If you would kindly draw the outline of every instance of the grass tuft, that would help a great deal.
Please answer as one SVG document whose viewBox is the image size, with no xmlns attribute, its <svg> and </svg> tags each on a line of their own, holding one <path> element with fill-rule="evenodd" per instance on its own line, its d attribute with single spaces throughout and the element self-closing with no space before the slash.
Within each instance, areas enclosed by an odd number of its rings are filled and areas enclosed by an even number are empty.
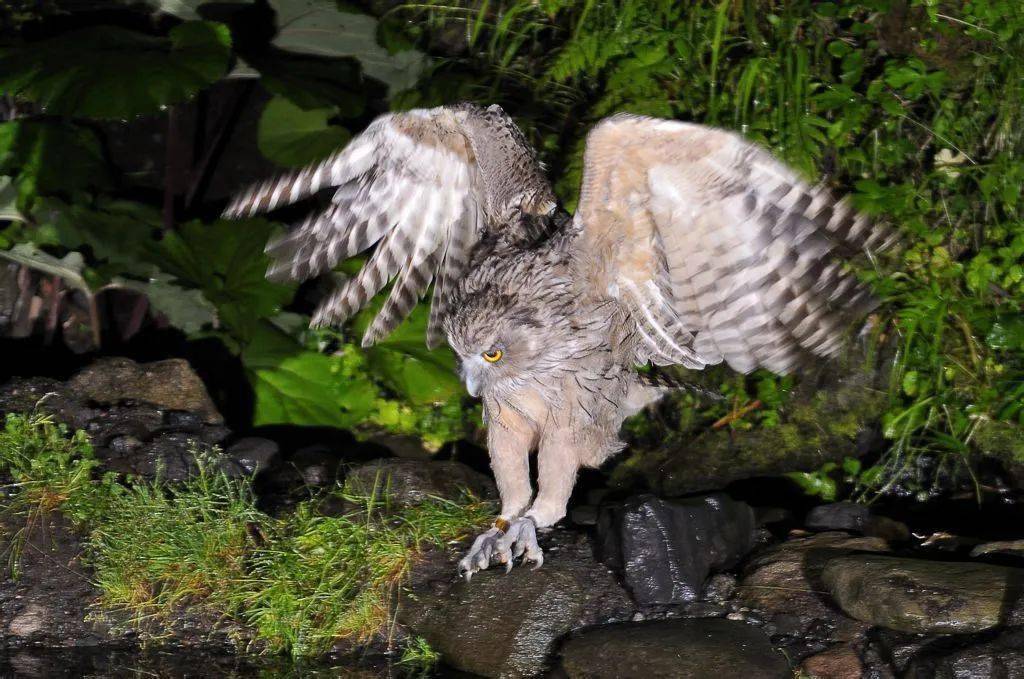
<svg viewBox="0 0 1024 679">
<path fill-rule="evenodd" d="M 377 488 L 369 496 L 343 496 L 353 511 L 338 517 L 319 513 L 320 500 L 309 500 L 284 517 L 273 518 L 257 510 L 250 480 L 228 478 L 211 457 L 196 454 L 198 473 L 184 484 L 131 478 L 120 484 L 109 475 L 97 479 L 97 462 L 83 432 L 70 433 L 47 416 L 8 415 L 0 444 L 0 472 L 9 475 L 5 512 L 33 519 L 42 511 L 61 511 L 87 534 L 86 559 L 94 570 L 100 609 L 116 612 L 150 639 L 170 634 L 184 611 L 243 626 L 254 647 L 264 651 L 288 653 L 297 658 L 320 655 L 340 639 L 364 642 L 376 637 L 389 639 L 398 592 L 425 548 L 440 548 L 485 524 L 494 507 L 470 497 L 460 503 L 438 498 L 392 513 L 383 511 L 389 504 Z M 414 639 L 410 657 L 423 664 L 431 657 L 424 642 Z"/>
</svg>

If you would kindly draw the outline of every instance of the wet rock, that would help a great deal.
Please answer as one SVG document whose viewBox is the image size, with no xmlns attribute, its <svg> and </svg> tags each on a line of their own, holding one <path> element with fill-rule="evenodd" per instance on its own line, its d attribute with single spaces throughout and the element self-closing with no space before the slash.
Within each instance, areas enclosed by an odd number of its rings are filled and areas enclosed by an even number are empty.
<svg viewBox="0 0 1024 679">
<path fill-rule="evenodd" d="M 586 536 L 556 529 L 540 536 L 547 558 L 543 567 L 535 570 L 518 566 L 507 576 L 501 568 L 479 572 L 469 583 L 455 576 L 457 553 L 438 553 L 419 566 L 411 593 L 403 598 L 398 615 L 399 621 L 441 653 L 447 665 L 487 677 L 533 677 L 544 671 L 558 640 L 570 631 L 587 626 L 631 619 L 635 607 L 612 573 L 594 559 Z"/>
<path fill-rule="evenodd" d="M 279 447 L 277 443 L 267 439 L 256 437 L 248 437 L 237 440 L 225 452 L 226 458 L 247 475 L 255 475 L 271 467 L 276 461 L 279 454 Z"/>
<path fill-rule="evenodd" d="M 1024 624 L 1024 609 L 1020 602 L 1024 589 L 1024 570 L 976 563 L 941 562 L 876 555 L 852 555 L 831 559 L 822 572 L 822 580 L 844 612 L 858 620 L 903 632 L 926 634 L 960 634 L 978 632 L 1004 624 Z"/>
<path fill-rule="evenodd" d="M 28 413 L 38 409 L 52 414 L 60 421 L 73 428 L 84 428 L 90 419 L 95 415 L 94 411 L 86 407 L 68 393 L 63 383 L 49 378 L 33 377 L 29 378 L 14 378 L 0 386 L 0 415 L 8 413 Z"/>
<path fill-rule="evenodd" d="M 970 552 L 970 556 L 976 558 L 984 556 L 995 555 L 1019 557 L 1024 557 L 1024 540 L 1009 540 L 1005 541 L 997 541 L 980 544 L 974 547 Z"/>
<path fill-rule="evenodd" d="M 822 570 L 831 559 L 857 551 L 880 552 L 889 550 L 887 543 L 879 538 L 855 537 L 839 532 L 828 532 L 787 540 L 756 555 L 746 564 L 735 598 L 738 603 L 764 612 L 772 621 L 784 615 L 788 635 L 801 636 L 828 641 L 844 641 L 857 632 L 846 624 L 847 619 L 831 601 L 821 579 Z"/>
<path fill-rule="evenodd" d="M 680 677 L 695 679 L 754 679 L 783 678 L 792 676 L 785 658 L 773 649 L 767 637 L 755 627 L 743 623 L 720 619 L 700 619 L 615 624 L 587 630 L 566 642 L 561 651 L 561 669 L 569 679 L 646 679 Z"/>
<path fill-rule="evenodd" d="M 803 676 L 809 679 L 862 679 L 865 669 L 859 656 L 854 648 L 848 645 L 839 645 L 805 659 L 800 667 Z"/>
<path fill-rule="evenodd" d="M 805 519 L 806 528 L 817 531 L 843 530 L 881 538 L 893 543 L 903 542 L 909 539 L 910 533 L 906 525 L 887 517 L 874 515 L 867 506 L 849 502 L 838 502 L 819 506 L 812 509 Z"/>
<path fill-rule="evenodd" d="M 376 490 L 384 491 L 392 506 L 406 506 L 418 504 L 431 497 L 458 499 L 466 492 L 483 499 L 496 498 L 494 482 L 488 477 L 459 462 L 454 461 L 414 460 L 389 458 L 372 461 L 352 468 L 346 476 L 345 485 L 346 492 L 368 496 Z"/>
<path fill-rule="evenodd" d="M 130 405 L 118 405 L 96 410 L 84 428 L 95 446 L 114 448 L 112 440 L 122 437 L 128 437 L 141 441 L 148 440 L 164 426 L 164 413 L 159 409 L 147 404 L 138 403 Z"/>
<path fill-rule="evenodd" d="M 754 514 L 750 506 L 721 494 L 715 494 L 685 500 L 668 501 L 649 495 L 635 497 L 620 505 L 607 505 L 602 508 L 598 523 L 599 553 L 602 560 L 622 573 L 626 583 L 639 603 L 656 604 L 689 602 L 699 598 L 703 583 L 711 571 L 734 565 L 754 544 Z"/>
<path fill-rule="evenodd" d="M 14 523 L 22 520 L 11 517 L 0 523 L 0 553 L 5 555 L 5 567 L 0 582 L 0 648 L 14 648 L 31 644 L 51 647 L 96 646 L 103 644 L 116 644 L 121 637 L 102 622 L 87 620 L 91 605 L 98 593 L 91 584 L 91 575 L 81 564 L 81 545 L 67 524 L 55 512 L 37 519 L 24 536 L 27 542 L 18 552 L 19 578 L 9 578 L 6 560 L 12 553 L 10 540 L 24 525 Z"/>
<path fill-rule="evenodd" d="M 126 400 L 146 402 L 165 409 L 199 413 L 205 422 L 211 424 L 221 424 L 223 419 L 217 411 L 201 380 L 184 359 L 169 359 L 142 365 L 126 358 L 108 358 L 97 361 L 74 376 L 66 385 L 71 393 L 83 399 L 102 405 L 112 405 Z"/>
<path fill-rule="evenodd" d="M 922 652 L 914 659 L 905 675 L 909 679 L 1016 679 L 1024 676 L 1024 630 L 1012 630 L 1004 633 L 992 640 L 949 650 L 929 649 Z"/>
<path fill-rule="evenodd" d="M 729 599 L 735 592 L 737 585 L 737 578 L 731 574 L 723 573 L 719 573 L 710 577 L 705 584 L 702 598 L 709 601 L 719 603 L 723 603 Z"/>
<path fill-rule="evenodd" d="M 833 530 L 842 530 L 863 533 L 864 529 L 871 517 L 871 510 L 865 505 L 848 502 L 838 502 L 815 507 L 808 514 L 805 520 L 805 524 L 808 529 L 824 531 Z"/>
<path fill-rule="evenodd" d="M 168 432 L 159 435 L 143 445 L 128 458 L 118 461 L 110 460 L 110 466 L 117 470 L 149 478 L 159 477 L 164 480 L 174 483 L 186 481 L 198 471 L 196 455 L 207 455 L 212 459 L 216 459 L 209 448 L 195 441 L 191 434 L 184 432 Z"/>
</svg>

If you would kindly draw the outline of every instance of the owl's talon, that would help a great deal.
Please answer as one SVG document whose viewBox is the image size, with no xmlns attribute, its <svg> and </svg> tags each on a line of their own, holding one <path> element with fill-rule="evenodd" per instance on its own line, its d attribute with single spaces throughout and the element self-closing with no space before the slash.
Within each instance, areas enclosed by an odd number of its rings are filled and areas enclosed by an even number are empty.
<svg viewBox="0 0 1024 679">
<path fill-rule="evenodd" d="M 534 570 L 543 564 L 543 551 L 538 544 L 536 536 L 536 524 L 532 518 L 525 517 L 513 521 L 504 533 L 498 529 L 494 528 L 478 536 L 470 550 L 460 561 L 458 567 L 459 575 L 465 577 L 468 583 L 473 574 L 486 569 L 493 563 L 504 563 L 506 573 L 510 573 L 517 558 L 524 557 L 523 563 L 531 562 Z"/>
</svg>

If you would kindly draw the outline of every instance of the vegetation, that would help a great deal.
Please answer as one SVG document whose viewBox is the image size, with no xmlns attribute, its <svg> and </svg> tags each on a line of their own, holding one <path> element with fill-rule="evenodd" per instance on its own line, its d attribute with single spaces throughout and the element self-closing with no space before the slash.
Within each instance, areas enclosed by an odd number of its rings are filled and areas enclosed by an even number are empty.
<svg viewBox="0 0 1024 679">
<path fill-rule="evenodd" d="M 195 148 L 182 130 L 184 114 L 242 107 L 254 89 L 235 88 L 235 101 L 213 85 L 245 74 L 269 94 L 258 126 L 257 147 L 267 159 L 285 168 L 321 157 L 382 110 L 469 100 L 500 103 L 519 121 L 548 164 L 566 207 L 574 208 L 585 132 L 599 118 L 622 110 L 731 127 L 766 145 L 807 175 L 851 193 L 859 209 L 894 224 L 905 238 L 900 253 L 862 267 L 886 304 L 874 320 L 874 338 L 893 370 L 883 428 L 891 445 L 878 473 L 858 473 L 852 486 L 869 495 L 905 485 L 915 457 L 936 456 L 942 469 L 970 471 L 980 454 L 1024 464 L 1024 365 L 1022 184 L 1024 13 L 1016 0 L 940 3 L 929 0 L 726 0 L 682 4 L 673 0 L 515 0 L 472 2 L 437 0 L 400 6 L 378 21 L 322 2 L 303 14 L 297 0 L 248 5 L 154 3 L 162 11 L 140 16 L 130 9 L 79 15 L 72 30 L 56 6 L 19 6 L 10 19 L 18 33 L 0 53 L 0 91 L 8 93 L 15 116 L 0 125 L 0 174 L 9 177 L 1 213 L 12 218 L 0 234 L 0 255 L 55 277 L 88 302 L 112 288 L 143 294 L 155 311 L 191 337 L 215 336 L 241 358 L 257 397 L 256 423 L 328 424 L 361 430 L 383 428 L 421 436 L 433 447 L 468 435 L 478 415 L 463 409 L 449 354 L 422 350 L 419 314 L 389 341 L 367 352 L 354 345 L 360 319 L 336 333 L 306 331 L 301 291 L 264 282 L 261 241 L 280 226 L 262 220 L 230 225 L 213 220 L 222 202 L 204 198 L 234 118 L 229 115 Z M 715 372 L 728 399 L 691 415 L 701 426 L 776 427 L 786 419 L 791 382 L 763 374 L 739 379 Z M 110 145 L 119 128 L 99 121 L 129 119 L 144 113 L 166 126 L 167 173 L 156 189 L 111 160 Z M 83 303 L 94 336 L 110 334 Z M 933 479 L 920 478 L 915 489 L 927 494 Z M 90 49 L 101 38 L 110 51 Z M 177 162 L 191 150 L 195 163 Z"/>
<path fill-rule="evenodd" d="M 228 478 L 210 457 L 197 457 L 198 473 L 182 485 L 136 479 L 119 483 L 111 476 L 96 478 L 94 454 L 83 432 L 69 433 L 46 416 L 8 415 L 0 439 L 0 475 L 14 480 L 1 488 L 8 497 L 0 507 L 8 524 L 38 521 L 43 512 L 57 511 L 72 520 L 87 537 L 85 559 L 93 567 L 102 610 L 115 613 L 151 638 L 168 632 L 187 608 L 187 616 L 209 616 L 243 630 L 242 635 L 256 649 L 287 652 L 296 657 L 322 654 L 338 639 L 366 640 L 389 635 L 399 589 L 423 550 L 461 539 L 486 522 L 494 508 L 469 497 L 460 504 L 438 498 L 397 511 L 383 511 L 387 499 L 379 493 L 344 498 L 355 510 L 340 516 L 325 516 L 317 510 L 326 497 L 306 501 L 284 517 L 273 518 L 256 509 L 250 480 Z M 415 666 L 429 665 L 438 658 L 422 640 L 413 639 L 405 655 L 406 663 Z"/>
</svg>

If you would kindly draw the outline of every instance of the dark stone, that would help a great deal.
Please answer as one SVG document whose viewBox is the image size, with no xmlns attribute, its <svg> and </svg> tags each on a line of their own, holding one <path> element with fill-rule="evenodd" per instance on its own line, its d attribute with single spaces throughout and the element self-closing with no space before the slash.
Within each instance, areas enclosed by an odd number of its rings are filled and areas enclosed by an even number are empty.
<svg viewBox="0 0 1024 679">
<path fill-rule="evenodd" d="M 40 516 L 22 535 L 26 542 L 18 552 L 19 578 L 10 578 L 5 556 L 5 568 L 0 580 L 0 648 L 33 645 L 53 647 L 83 647 L 124 643 L 125 638 L 99 620 L 86 619 L 98 593 L 92 584 L 91 574 L 81 563 L 82 546 L 66 521 L 54 512 Z M 13 547 L 10 541 L 25 525 L 18 518 L 10 517 L 0 523 L 0 554 L 11 555 Z"/>
<path fill-rule="evenodd" d="M 138 401 L 148 403 L 163 409 L 199 413 L 205 422 L 211 424 L 221 424 L 223 419 L 216 409 L 201 380 L 184 359 L 169 359 L 142 365 L 126 358 L 106 358 L 95 362 L 74 376 L 66 385 L 70 393 L 86 401 L 102 405 L 114 405 L 124 401 Z"/>
<path fill-rule="evenodd" d="M 801 676 L 810 679 L 862 679 L 864 672 L 864 666 L 856 650 L 851 645 L 838 645 L 806 658 L 800 666 Z"/>
<path fill-rule="evenodd" d="M 793 538 L 760 552 L 746 563 L 735 597 L 737 603 L 764 612 L 771 621 L 780 616 L 795 616 L 801 623 L 799 630 L 793 630 L 792 618 L 786 625 L 790 632 L 825 641 L 844 641 L 864 625 L 860 622 L 852 629 L 848 620 L 829 598 L 821 577 L 822 570 L 831 559 L 858 551 L 880 552 L 889 550 L 887 543 L 879 538 L 855 537 L 839 532 L 827 532 L 805 537 Z"/>
<path fill-rule="evenodd" d="M 909 539 L 909 530 L 905 524 L 886 517 L 873 515 L 867 506 L 849 502 L 840 502 L 815 507 L 808 514 L 804 522 L 808 529 L 820 531 L 835 530 L 844 530 L 882 538 L 893 543 L 903 542 Z"/>
<path fill-rule="evenodd" d="M 198 431 L 204 423 L 203 417 L 198 413 L 183 411 L 167 411 L 164 416 L 164 422 L 167 427 L 179 431 Z"/>
<path fill-rule="evenodd" d="M 719 619 L 697 619 L 615 624 L 587 630 L 565 642 L 561 654 L 561 669 L 569 679 L 644 679 L 686 677 L 690 679 L 781 679 L 792 676 L 788 664 L 782 655 L 773 649 L 767 637 L 756 628 L 741 622 Z"/>
<path fill-rule="evenodd" d="M 14 378 L 0 386 L 0 415 L 8 413 L 28 413 L 38 409 L 53 414 L 56 419 L 75 429 L 82 429 L 96 413 L 70 394 L 63 384 L 50 378 L 31 377 L 33 378 Z"/>
<path fill-rule="evenodd" d="M 126 436 L 143 441 L 148 440 L 163 427 L 164 412 L 149 405 L 140 403 L 132 405 L 117 405 L 95 411 L 95 416 L 90 419 L 85 428 L 91 440 L 95 445 L 113 448 L 112 441 L 117 438 Z"/>
<path fill-rule="evenodd" d="M 277 443 L 267 439 L 256 437 L 247 437 L 238 440 L 229 447 L 225 452 L 226 457 L 248 475 L 255 475 L 271 467 L 276 461 L 279 454 L 279 447 Z"/>
<path fill-rule="evenodd" d="M 704 586 L 703 595 L 703 599 L 713 602 L 722 603 L 731 598 L 735 591 L 737 586 L 737 578 L 733 575 L 726 573 L 720 573 L 710 576 Z"/>
<path fill-rule="evenodd" d="M 950 650 L 926 650 L 913 660 L 905 676 L 909 679 L 1017 679 L 1024 676 L 1024 630 L 1017 629 L 1005 632 L 992 640 Z"/>
<path fill-rule="evenodd" d="M 121 470 L 149 478 L 159 477 L 170 482 L 183 482 L 195 474 L 198 468 L 194 454 L 211 454 L 209 449 L 196 442 L 192 435 L 184 432 L 168 432 L 159 435 L 139 448 L 131 457 L 122 463 L 129 468 Z"/>
<path fill-rule="evenodd" d="M 599 556 L 604 562 L 622 573 L 626 583 L 639 603 L 654 604 L 688 602 L 699 598 L 703 583 L 711 571 L 732 566 L 750 550 L 754 543 L 754 513 L 748 504 L 734 501 L 721 493 L 683 500 L 668 501 L 649 495 L 635 497 L 620 505 L 603 506 L 598 521 Z"/>
<path fill-rule="evenodd" d="M 441 653 L 449 666 L 487 677 L 533 677 L 544 671 L 558 640 L 570 631 L 587 626 L 631 619 L 635 607 L 612 573 L 593 558 L 586 536 L 556 529 L 541 538 L 548 557 L 543 567 L 536 570 L 516 566 L 508 576 L 499 568 L 480 572 L 467 582 L 455 576 L 457 552 L 452 550 L 434 553 L 417 567 L 413 580 L 412 592 L 403 597 L 398 615 L 399 621 Z"/>
<path fill-rule="evenodd" d="M 838 502 L 815 507 L 808 514 L 805 520 L 805 524 L 808 529 L 821 531 L 840 530 L 863 533 L 864 529 L 871 517 L 871 510 L 865 505 L 848 502 Z"/>
<path fill-rule="evenodd" d="M 457 461 L 414 460 L 390 458 L 377 460 L 352 468 L 346 475 L 345 488 L 347 492 L 358 495 L 370 495 L 376 489 L 383 491 L 393 506 L 407 506 L 421 503 L 431 497 L 458 500 L 467 492 L 481 499 L 489 499 L 497 496 L 493 480 Z"/>
<path fill-rule="evenodd" d="M 293 469 L 297 470 L 302 484 L 307 486 L 318 487 L 334 483 L 339 478 L 342 456 L 326 445 L 312 445 L 297 450 L 291 457 L 289 462 Z"/>
<path fill-rule="evenodd" d="M 931 634 L 959 634 L 979 632 L 1002 625 L 1024 624 L 1024 570 L 977 563 L 942 562 L 862 554 L 841 557 L 831 560 L 822 571 L 822 580 L 844 613 L 864 622 L 908 633 Z"/>
</svg>

